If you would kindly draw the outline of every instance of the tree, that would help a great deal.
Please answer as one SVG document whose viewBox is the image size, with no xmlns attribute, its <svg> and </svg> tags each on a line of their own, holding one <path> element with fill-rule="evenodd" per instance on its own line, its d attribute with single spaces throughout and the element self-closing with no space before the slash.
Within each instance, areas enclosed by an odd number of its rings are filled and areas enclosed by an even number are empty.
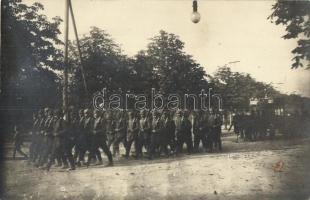
<svg viewBox="0 0 310 200">
<path fill-rule="evenodd" d="M 223 108 L 227 110 L 238 109 L 248 109 L 249 105 L 250 98 L 256 98 L 261 99 L 267 96 L 272 98 L 277 97 L 280 93 L 273 88 L 270 84 L 266 84 L 262 82 L 257 81 L 248 74 L 245 74 L 237 72 L 232 72 L 229 67 L 220 67 L 211 79 L 210 84 L 215 91 L 221 95 L 223 103 Z"/>
<path fill-rule="evenodd" d="M 60 32 L 58 28 L 62 20 L 58 17 L 53 18 L 52 22 L 49 22 L 46 16 L 39 12 L 44 9 L 42 4 L 36 3 L 30 6 L 22 4 L 20 0 L 16 0 L 14 1 L 3 1 L 2 4 L 2 49 L 6 49 L 2 53 L 2 71 L 1 75 L 2 87 L 2 95 L 9 98 L 7 102 L 15 102 L 13 99 L 21 88 L 27 86 L 27 90 L 38 94 L 42 94 L 41 91 L 45 91 L 52 88 L 56 90 L 58 86 L 58 76 L 52 71 L 49 69 L 62 69 L 62 56 L 61 51 L 54 46 L 62 43 L 58 38 Z M 41 101 L 40 103 L 46 102 L 47 98 L 42 96 L 38 96 Z M 42 82 L 45 84 L 38 84 Z"/>
<path fill-rule="evenodd" d="M 291 51 L 296 56 L 292 59 L 294 60 L 292 67 L 293 68 L 303 67 L 303 61 L 307 62 L 308 70 L 310 67 L 310 34 L 310 19 L 309 15 L 310 11 L 310 1 L 296 1 L 278 0 L 278 2 L 272 6 L 273 13 L 268 18 L 277 25 L 281 24 L 286 26 L 286 34 L 282 37 L 285 39 L 291 39 L 298 38 L 297 44 L 296 48 Z"/>
<path fill-rule="evenodd" d="M 150 42 L 146 51 L 150 59 L 148 60 L 153 67 L 153 78 L 158 81 L 158 89 L 165 94 L 168 93 L 177 93 L 181 95 L 185 93 L 197 93 L 203 88 L 207 86 L 207 82 L 205 78 L 205 73 L 202 66 L 201 66 L 192 59 L 192 56 L 186 54 L 183 50 L 184 46 L 184 42 L 181 41 L 178 36 L 161 30 L 158 35 L 152 38 Z"/>
<path fill-rule="evenodd" d="M 85 101 L 90 102 L 92 95 L 106 87 L 108 92 L 116 92 L 120 88 L 125 91 L 130 90 L 130 82 L 132 74 L 132 70 L 131 63 L 127 56 L 123 55 L 120 48 L 106 31 L 92 26 L 89 34 L 83 36 L 80 40 L 83 63 L 88 90 L 88 94 L 85 94 L 80 67 L 80 62 L 78 57 L 78 53 L 75 41 L 70 43 L 70 53 L 69 57 L 70 69 L 70 85 L 71 95 L 77 100 L 75 103 L 82 105 L 86 103 Z"/>
<path fill-rule="evenodd" d="M 22 0 L 16 0 L 12 1 L 4 0 L 1 7 L 1 17 L 2 21 L 1 30 L 1 45 L 3 51 L 1 53 L 1 104 L 2 108 L 1 115 L 1 125 L 4 129 L 10 126 L 14 123 L 24 122 L 27 120 L 31 121 L 31 115 L 33 111 L 43 106 L 57 106 L 60 102 L 60 97 L 58 91 L 60 88 L 60 77 L 56 74 L 54 70 L 62 70 L 62 52 L 56 47 L 62 43 L 58 38 L 60 33 L 59 28 L 61 20 L 58 16 L 49 21 L 46 16 L 40 13 L 44 9 L 43 5 L 36 3 L 29 6 L 20 2 Z"/>
</svg>

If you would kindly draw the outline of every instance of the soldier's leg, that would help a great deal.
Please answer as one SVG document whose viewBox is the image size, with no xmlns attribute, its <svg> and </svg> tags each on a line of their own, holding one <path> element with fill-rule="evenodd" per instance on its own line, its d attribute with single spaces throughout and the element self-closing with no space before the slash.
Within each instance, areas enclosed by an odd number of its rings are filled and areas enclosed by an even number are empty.
<svg viewBox="0 0 310 200">
<path fill-rule="evenodd" d="M 103 151 L 106 155 L 107 156 L 109 161 L 109 165 L 113 165 L 113 161 L 112 154 L 105 140 L 102 140 L 102 142 L 100 146 L 101 147 Z"/>
<path fill-rule="evenodd" d="M 74 146 L 74 141 L 70 140 L 71 139 L 66 139 L 65 142 L 65 156 L 66 158 L 69 162 L 70 166 L 70 170 L 74 170 L 75 169 L 75 165 L 74 158 L 72 152 L 72 150 L 75 145 Z"/>
<path fill-rule="evenodd" d="M 54 161 L 59 153 L 60 143 L 58 140 L 58 138 L 55 138 L 53 142 L 52 149 L 50 156 L 50 158 L 48 162 L 47 161 L 46 169 L 49 171 Z"/>
<path fill-rule="evenodd" d="M 165 135 L 160 135 L 159 138 L 159 155 L 161 155 L 162 151 L 167 157 L 168 155 L 168 147 L 167 149 L 168 143 L 168 137 Z"/>
<path fill-rule="evenodd" d="M 126 152 L 125 157 L 128 158 L 130 153 L 131 147 L 134 140 L 132 138 L 126 141 L 126 143 L 125 148 L 126 146 Z"/>
<path fill-rule="evenodd" d="M 195 135 L 194 133 L 194 148 L 195 152 L 198 152 L 199 150 L 199 146 L 201 138 L 201 134 L 196 133 Z"/>
<path fill-rule="evenodd" d="M 185 140 L 186 146 L 187 146 L 187 150 L 188 154 L 191 154 L 193 150 L 193 146 L 192 137 L 188 136 L 187 136 Z"/>
<path fill-rule="evenodd" d="M 221 136 L 221 132 L 218 132 L 217 141 L 218 139 L 219 150 L 222 151 L 222 145 Z"/>
<path fill-rule="evenodd" d="M 13 152 L 13 157 L 14 161 L 16 157 L 16 152 L 17 150 L 15 145 Z"/>
<path fill-rule="evenodd" d="M 97 140 L 97 147 L 95 151 L 95 155 L 94 159 L 98 161 L 100 165 L 101 163 L 102 165 L 102 158 L 101 153 L 99 149 L 99 143 Z"/>
<path fill-rule="evenodd" d="M 134 145 L 135 143 L 136 158 L 139 159 L 137 158 L 142 157 L 142 152 L 143 138 L 142 139 L 141 135 L 139 135 L 135 138 Z"/>
<path fill-rule="evenodd" d="M 25 158 L 27 159 L 28 157 L 28 155 L 21 150 L 21 145 L 19 145 L 16 147 L 16 151 L 20 154 Z M 15 156 L 14 157 L 15 159 Z"/>
<path fill-rule="evenodd" d="M 143 142 L 143 138 L 140 133 L 136 138 L 135 140 L 135 144 L 136 158 L 142 157 L 142 152 Z"/>
<path fill-rule="evenodd" d="M 150 143 L 150 148 L 149 157 L 151 160 L 154 156 L 156 147 L 155 134 L 151 134 Z"/>
<path fill-rule="evenodd" d="M 169 138 L 169 142 L 168 143 L 170 147 L 171 152 L 175 153 L 176 147 L 174 135 L 170 135 Z"/>
</svg>

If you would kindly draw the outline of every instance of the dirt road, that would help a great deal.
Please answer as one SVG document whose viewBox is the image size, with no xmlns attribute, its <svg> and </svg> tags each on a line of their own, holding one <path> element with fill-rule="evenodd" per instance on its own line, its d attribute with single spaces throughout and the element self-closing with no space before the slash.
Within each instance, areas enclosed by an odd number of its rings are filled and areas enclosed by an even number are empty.
<svg viewBox="0 0 310 200">
<path fill-rule="evenodd" d="M 223 139 L 224 152 L 220 153 L 185 155 L 180 157 L 155 160 L 124 160 L 116 161 L 114 167 L 107 168 L 100 166 L 93 166 L 89 168 L 83 168 L 69 172 L 56 168 L 47 173 L 32 166 L 21 160 L 15 161 L 9 160 L 5 162 L 5 181 L 6 193 L 3 199 L 104 199 L 116 200 L 121 199 L 227 199 L 310 199 L 310 138 L 296 140 L 285 140 L 250 142 L 242 142 L 236 143 L 234 137 L 230 136 Z"/>
</svg>

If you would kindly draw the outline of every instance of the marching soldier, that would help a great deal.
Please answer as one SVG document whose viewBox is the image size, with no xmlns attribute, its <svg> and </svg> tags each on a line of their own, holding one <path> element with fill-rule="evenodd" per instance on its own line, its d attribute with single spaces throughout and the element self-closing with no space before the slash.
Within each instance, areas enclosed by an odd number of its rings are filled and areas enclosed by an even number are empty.
<svg viewBox="0 0 310 200">
<path fill-rule="evenodd" d="M 240 115 L 241 114 L 237 113 L 233 116 L 232 122 L 228 130 L 229 132 L 231 129 L 233 125 L 234 129 L 234 132 L 237 136 L 237 143 L 238 141 L 239 135 L 241 134 L 240 119 L 241 121 L 240 116 Z"/>
<path fill-rule="evenodd" d="M 74 147 L 75 146 L 78 134 L 77 132 L 78 122 L 77 113 L 76 113 L 74 108 L 72 106 L 69 110 L 69 117 L 67 130 L 65 135 L 64 136 L 64 150 L 65 158 L 69 161 L 70 165 L 69 171 L 70 170 L 75 170 L 75 163 L 74 158 L 72 154 L 72 150 Z"/>
<path fill-rule="evenodd" d="M 78 161 L 77 162 L 77 166 L 81 167 L 81 162 L 85 163 L 84 162 L 84 153 L 83 153 L 86 148 L 86 144 L 84 138 L 85 138 L 84 125 L 85 117 L 83 108 L 79 110 L 79 115 L 77 127 L 77 138 L 75 148 L 74 160 Z"/>
<path fill-rule="evenodd" d="M 30 162 L 34 162 L 36 160 L 36 156 L 37 154 L 36 149 L 38 145 L 38 139 L 39 123 L 39 113 L 34 113 L 33 116 L 33 127 L 31 135 L 31 144 L 29 150 L 29 155 L 30 159 L 29 160 Z"/>
<path fill-rule="evenodd" d="M 218 145 L 219 150 L 222 151 L 221 133 L 221 127 L 223 123 L 223 121 L 222 116 L 218 113 L 217 112 L 214 116 L 214 121 L 212 129 L 213 138 L 212 141 L 214 142 L 214 146 L 217 147 Z M 211 150 L 212 152 L 212 149 L 213 145 L 212 145 Z"/>
<path fill-rule="evenodd" d="M 37 153 L 35 166 L 38 167 L 40 166 L 41 160 L 42 160 L 44 155 L 43 154 L 45 151 L 45 146 L 46 148 L 44 141 L 44 127 L 47 115 L 46 116 L 44 110 L 40 110 L 39 112 L 39 116 L 38 133 L 38 144 L 36 149 L 36 153 Z"/>
<path fill-rule="evenodd" d="M 105 131 L 107 135 L 108 145 L 109 150 L 110 148 L 113 143 L 115 139 L 115 134 L 114 129 L 115 131 L 115 125 L 112 113 L 112 111 L 108 111 L 107 113 L 106 111 L 105 126 Z"/>
<path fill-rule="evenodd" d="M 44 130 L 43 142 L 44 146 L 42 153 L 41 160 L 40 158 L 39 166 L 43 166 L 47 161 L 48 157 L 50 154 L 52 149 L 53 141 L 53 135 L 52 137 L 53 132 L 54 118 L 52 110 L 48 108 L 45 108 L 45 112 L 47 116 L 43 126 Z"/>
<path fill-rule="evenodd" d="M 212 152 L 213 146 L 213 129 L 215 118 L 214 113 L 213 115 L 213 111 L 209 111 L 206 116 L 206 134 L 205 132 L 206 136 L 206 149 L 210 151 L 211 152 Z"/>
<path fill-rule="evenodd" d="M 83 148 L 81 158 L 84 158 L 87 151 L 89 152 L 92 157 L 93 155 L 94 160 L 99 159 L 99 164 L 103 163 L 102 162 L 102 160 L 100 160 L 101 156 L 101 154 L 98 148 L 92 148 L 92 139 L 94 120 L 92 113 L 90 109 L 85 109 L 84 112 L 85 117 L 84 122 L 83 130 L 84 134 L 83 139 L 84 139 L 83 144 Z M 95 151 L 91 153 L 90 153 L 93 149 Z M 89 165 L 91 163 L 85 163 Z M 91 159 L 88 160 L 91 161 Z"/>
<path fill-rule="evenodd" d="M 143 147 L 148 151 L 146 152 L 150 153 L 149 145 L 150 143 L 150 125 L 149 120 L 146 114 L 146 111 L 144 110 L 143 109 L 140 113 L 140 117 L 138 125 L 139 128 L 138 132 L 137 143 L 137 147 L 136 154 L 137 158 L 144 156 L 142 151 Z"/>
<path fill-rule="evenodd" d="M 160 113 L 158 111 L 154 110 L 153 113 L 152 124 L 151 128 L 152 127 L 151 137 L 150 152 L 149 159 L 153 159 L 153 158 L 155 155 L 156 150 L 158 151 L 161 144 L 161 133 L 163 130 L 163 122 L 162 122 Z"/>
<path fill-rule="evenodd" d="M 164 122 L 163 127 L 164 125 L 162 136 L 163 134 L 163 142 L 162 140 L 163 145 L 163 149 L 168 157 L 168 155 L 169 155 L 167 146 L 169 145 L 170 149 L 170 154 L 171 152 L 175 153 L 176 148 L 175 135 L 175 129 L 176 127 L 174 121 L 173 121 L 170 113 L 168 112 L 170 111 L 165 111 L 164 114 Z"/>
<path fill-rule="evenodd" d="M 89 166 L 92 158 L 94 158 L 96 154 L 100 164 L 102 164 L 102 158 L 99 150 L 99 147 L 102 149 L 107 156 L 109 161 L 109 164 L 106 166 L 112 166 L 113 164 L 112 155 L 107 145 L 106 140 L 107 142 L 107 137 L 105 132 L 104 129 L 104 123 L 101 114 L 99 110 L 95 110 L 94 113 L 94 117 L 91 135 L 91 146 L 90 153 L 88 157 L 87 166 Z M 99 155 L 97 152 L 99 151 Z"/>
<path fill-rule="evenodd" d="M 64 145 L 63 139 L 64 135 L 66 132 L 66 126 L 65 122 L 62 117 L 62 113 L 60 110 L 56 109 L 55 112 L 55 121 L 53 129 L 53 142 L 51 155 L 46 167 L 44 168 L 48 171 L 49 171 L 51 166 L 56 158 L 62 158 L 62 161 L 65 161 L 64 154 L 64 148 L 63 143 Z M 64 166 L 65 169 L 68 166 Z"/>
<path fill-rule="evenodd" d="M 21 149 L 22 143 L 23 145 L 24 137 L 20 129 L 16 124 L 14 127 L 14 146 L 13 155 L 13 159 L 15 159 L 16 153 L 17 152 L 24 156 L 24 158 L 28 158 L 27 154 L 24 153 Z"/>
<path fill-rule="evenodd" d="M 120 143 L 122 142 L 125 147 L 126 145 L 126 141 L 125 143 L 126 137 L 126 120 L 122 111 L 118 111 L 115 123 L 115 139 L 113 145 L 113 156 L 115 156 L 120 155 L 119 148 Z"/>
<path fill-rule="evenodd" d="M 179 132 L 178 130 L 177 141 L 177 153 L 181 153 L 183 149 L 183 144 L 185 143 L 187 147 L 187 150 L 188 154 L 192 153 L 193 147 L 192 139 L 192 135 L 191 131 L 192 127 L 190 120 L 188 118 L 188 113 L 186 112 L 184 112 L 182 117 L 181 120 L 181 124 Z"/>
<path fill-rule="evenodd" d="M 204 115 L 203 111 L 202 110 L 197 113 L 199 114 L 195 116 L 193 125 L 194 143 L 194 151 L 197 152 L 199 151 L 199 146 L 201 140 L 203 146 L 205 149 L 205 151 L 207 147 L 206 140 L 207 125 L 206 118 Z"/>
<path fill-rule="evenodd" d="M 135 149 L 137 153 L 138 148 L 137 144 L 137 140 L 138 126 L 138 121 L 135 116 L 133 112 L 131 111 L 129 112 L 128 113 L 128 119 L 126 125 L 127 123 L 127 129 L 126 146 L 126 152 L 125 157 L 128 158 L 129 158 L 130 150 L 133 142 L 135 142 Z"/>
</svg>

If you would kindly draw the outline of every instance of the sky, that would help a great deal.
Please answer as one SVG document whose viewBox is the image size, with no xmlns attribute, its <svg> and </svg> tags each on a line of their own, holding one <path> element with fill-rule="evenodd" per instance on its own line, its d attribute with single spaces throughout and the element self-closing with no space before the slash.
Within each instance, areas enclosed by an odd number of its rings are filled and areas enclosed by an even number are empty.
<svg viewBox="0 0 310 200">
<path fill-rule="evenodd" d="M 162 30 L 178 35 L 185 44 L 185 52 L 192 55 L 194 59 L 204 67 L 207 73 L 212 74 L 221 66 L 228 65 L 234 71 L 248 73 L 257 80 L 272 84 L 279 91 L 289 94 L 294 93 L 310 97 L 310 70 L 300 69 L 290 69 L 293 56 L 291 52 L 296 46 L 296 40 L 285 40 L 281 38 L 285 33 L 285 27 L 271 23 L 267 18 L 271 13 L 271 7 L 276 2 L 265 0 L 198 0 L 198 11 L 201 16 L 200 22 L 195 24 L 190 21 L 192 9 L 192 0 L 72 0 L 78 31 L 80 37 L 89 32 L 91 26 L 95 26 L 107 31 L 117 43 L 121 45 L 122 50 L 129 56 L 135 55 L 138 51 L 146 48 L 150 38 L 158 34 Z M 45 8 L 43 12 L 50 18 L 57 16 L 64 17 L 65 9 L 65 0 L 24 0 L 23 2 L 29 5 L 36 1 L 42 3 Z M 69 39 L 74 39 L 72 26 L 70 23 Z M 227 64 L 238 60 L 233 64 Z M 60 28 L 64 29 L 62 24 Z"/>
</svg>

